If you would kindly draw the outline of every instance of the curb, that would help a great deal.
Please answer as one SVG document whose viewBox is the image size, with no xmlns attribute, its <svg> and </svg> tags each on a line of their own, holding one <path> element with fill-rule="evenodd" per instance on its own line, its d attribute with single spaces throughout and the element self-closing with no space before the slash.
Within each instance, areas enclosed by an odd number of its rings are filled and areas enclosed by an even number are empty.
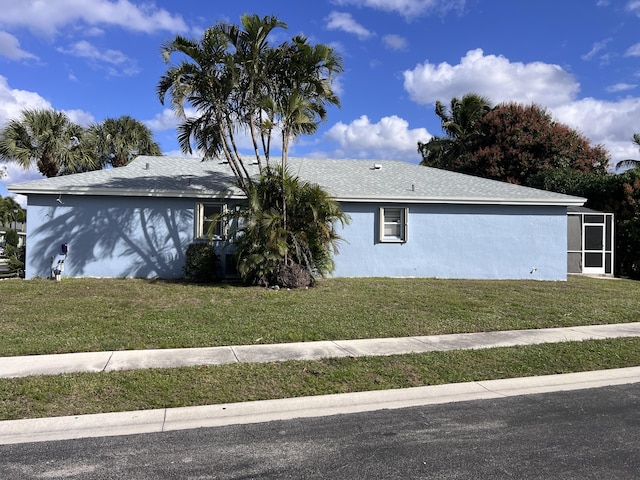
<svg viewBox="0 0 640 480">
<path fill-rule="evenodd" d="M 365 412 L 486 399 L 491 399 L 533 394 L 577 390 L 635 383 L 640 383 L 640 367 L 627 368 L 565 374 L 493 380 L 389 390 L 327 395 L 226 404 L 85 415 L 4 421 L 0 422 L 0 445 L 151 433 L 255 423 Z"/>
</svg>

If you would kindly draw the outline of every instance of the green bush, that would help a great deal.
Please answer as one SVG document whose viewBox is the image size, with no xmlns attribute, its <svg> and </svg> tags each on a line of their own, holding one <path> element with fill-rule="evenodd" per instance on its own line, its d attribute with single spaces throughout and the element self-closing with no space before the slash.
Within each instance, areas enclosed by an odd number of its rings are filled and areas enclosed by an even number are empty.
<svg viewBox="0 0 640 480">
<path fill-rule="evenodd" d="M 5 234 L 5 238 L 7 246 L 10 246 L 17 247 L 19 243 L 19 237 L 18 233 L 14 230 L 12 229 L 8 229 Z"/>
<path fill-rule="evenodd" d="M 195 282 L 204 283 L 215 281 L 218 277 L 218 272 L 220 263 L 220 259 L 212 245 L 205 243 L 195 243 L 189 245 L 186 250 L 184 272 L 186 278 Z"/>
</svg>

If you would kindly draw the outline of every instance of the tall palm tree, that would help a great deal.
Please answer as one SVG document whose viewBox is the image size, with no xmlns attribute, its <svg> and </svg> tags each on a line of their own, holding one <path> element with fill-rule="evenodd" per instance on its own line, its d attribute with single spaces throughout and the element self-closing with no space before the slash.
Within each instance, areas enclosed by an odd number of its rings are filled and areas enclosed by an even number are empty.
<svg viewBox="0 0 640 480">
<path fill-rule="evenodd" d="M 271 62 L 272 80 L 262 99 L 262 106 L 266 116 L 272 124 L 280 126 L 282 138 L 282 167 L 286 168 L 287 159 L 290 142 L 296 137 L 315 133 L 320 123 L 327 119 L 327 105 L 340 106 L 339 98 L 334 92 L 332 82 L 336 75 L 343 71 L 342 60 L 331 47 L 324 44 L 311 45 L 305 36 L 298 35 L 290 42 L 279 45 L 275 59 Z"/>
<path fill-rule="evenodd" d="M 153 133 L 145 124 L 127 115 L 116 118 L 108 118 L 98 124 L 94 124 L 90 126 L 87 133 L 90 141 L 96 150 L 100 164 L 104 166 L 120 167 L 128 164 L 138 155 L 161 155 L 160 147 L 153 139 Z"/>
<path fill-rule="evenodd" d="M 192 154 L 192 139 L 196 149 L 202 151 L 206 159 L 222 154 L 229 164 L 242 189 L 251 179 L 238 151 L 235 136 L 240 118 L 240 109 L 242 93 L 237 90 L 239 76 L 230 47 L 229 39 L 220 23 L 205 30 L 202 40 L 191 40 L 178 35 L 172 40 L 163 44 L 161 50 L 165 62 L 169 62 L 173 54 L 179 53 L 187 57 L 176 65 L 170 66 L 157 85 L 158 99 L 164 104 L 165 98 L 169 96 L 172 107 L 185 120 L 178 126 L 178 140 L 182 150 Z M 197 116 L 186 118 L 185 107 L 189 103 L 197 112 Z"/>
<path fill-rule="evenodd" d="M 10 120 L 0 132 L 0 158 L 6 161 L 16 161 L 23 169 L 28 169 L 35 165 L 41 173 L 47 177 L 51 177 L 100 168 L 95 155 L 83 140 L 84 129 L 70 120 L 65 113 L 49 109 L 28 109 L 22 111 L 21 118 Z"/>
<path fill-rule="evenodd" d="M 616 169 L 627 168 L 633 168 L 640 167 L 640 160 L 634 159 L 626 159 L 621 161 L 616 164 Z M 635 144 L 640 147 L 640 133 L 634 133 L 632 139 Z"/>
<path fill-rule="evenodd" d="M 436 102 L 435 114 L 440 118 L 444 137 L 435 136 L 427 143 L 419 142 L 418 149 L 423 156 L 422 165 L 432 166 L 447 169 L 459 168 L 465 164 L 473 149 L 480 135 L 477 128 L 477 121 L 492 109 L 491 101 L 486 97 L 473 93 L 465 94 L 460 100 L 456 97 L 452 98 L 449 108 L 439 101 Z"/>
<path fill-rule="evenodd" d="M 208 156 L 224 155 L 243 188 L 251 181 L 236 142 L 237 131 L 250 132 L 256 161 L 262 170 L 264 157 L 268 166 L 272 134 L 279 130 L 286 130 L 288 138 L 309 132 L 307 128 L 296 129 L 285 126 L 286 119 L 301 118 L 297 113 L 294 117 L 283 113 L 290 107 L 292 96 L 303 97 L 312 108 L 306 112 L 312 115 L 314 121 L 326 118 L 326 104 L 340 105 L 331 87 L 332 76 L 342 71 L 341 58 L 329 47 L 323 44 L 312 46 L 301 35 L 274 48 L 269 42 L 269 33 L 278 28 L 286 28 L 286 24 L 272 16 L 242 15 L 241 25 L 217 24 L 206 30 L 201 40 L 195 41 L 179 36 L 162 46 L 163 57 L 168 63 L 174 53 L 184 54 L 187 59 L 169 67 L 157 86 L 158 97 L 163 104 L 168 95 L 177 114 L 184 116 L 186 103 L 197 109 L 197 116 L 186 119 L 179 127 L 178 141 L 185 152 L 192 152 L 192 142 Z M 286 160 L 288 141 L 282 150 Z"/>
<path fill-rule="evenodd" d="M 255 14 L 246 14 L 241 17 L 241 25 L 227 24 L 220 25 L 220 29 L 225 35 L 234 51 L 233 62 L 239 72 L 237 89 L 243 93 L 240 106 L 244 116 L 243 121 L 248 124 L 256 160 L 262 170 L 262 159 L 258 142 L 259 137 L 267 164 L 269 159 L 268 140 L 262 135 L 265 131 L 260 106 L 260 100 L 271 79 L 273 66 L 281 60 L 274 55 L 275 51 L 269 43 L 268 38 L 272 31 L 278 28 L 288 29 L 286 24 L 274 16 L 266 16 L 261 18 Z"/>
<path fill-rule="evenodd" d="M 296 232 L 292 232 L 293 217 L 298 201 L 305 192 L 298 179 L 289 175 L 286 168 L 289 145 L 296 136 L 315 132 L 327 113 L 327 105 L 340 105 L 332 87 L 333 76 L 342 71 L 342 59 L 327 45 L 310 45 L 305 37 L 298 36 L 275 47 L 269 43 L 270 34 L 277 28 L 286 28 L 286 24 L 271 16 L 243 15 L 240 25 L 217 24 L 205 31 L 201 40 L 190 40 L 179 36 L 163 45 L 162 52 L 167 63 L 175 52 L 183 54 L 187 59 L 169 67 L 157 86 L 158 97 L 163 104 L 167 95 L 176 112 L 183 116 L 187 103 L 196 110 L 196 115 L 183 121 L 178 128 L 178 139 L 183 151 L 192 152 L 192 143 L 208 157 L 224 155 L 248 201 L 242 234 L 233 241 L 240 255 L 239 270 L 245 278 L 265 278 L 273 275 L 274 268 L 287 272 L 305 270 L 310 279 L 314 271 L 325 272 L 325 267 L 318 267 L 314 260 L 306 239 L 314 238 L 329 248 L 330 239 L 314 230 L 327 230 L 326 223 L 318 224 L 311 218 Z M 250 133 L 255 159 L 261 174 L 258 179 L 250 176 L 235 139 L 239 131 Z M 272 135 L 282 134 L 282 163 L 276 171 L 269 163 Z M 324 259 L 317 265 L 326 265 Z"/>
</svg>

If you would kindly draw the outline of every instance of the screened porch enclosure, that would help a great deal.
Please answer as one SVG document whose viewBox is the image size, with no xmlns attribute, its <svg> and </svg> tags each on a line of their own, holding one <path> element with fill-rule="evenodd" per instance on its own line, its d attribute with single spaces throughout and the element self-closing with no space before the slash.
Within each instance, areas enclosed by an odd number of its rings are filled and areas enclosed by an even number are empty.
<svg viewBox="0 0 640 480">
<path fill-rule="evenodd" d="M 568 212 L 568 253 L 567 257 L 569 274 L 614 275 L 614 253 L 614 214 L 595 211 L 580 207 L 569 207 Z"/>
</svg>

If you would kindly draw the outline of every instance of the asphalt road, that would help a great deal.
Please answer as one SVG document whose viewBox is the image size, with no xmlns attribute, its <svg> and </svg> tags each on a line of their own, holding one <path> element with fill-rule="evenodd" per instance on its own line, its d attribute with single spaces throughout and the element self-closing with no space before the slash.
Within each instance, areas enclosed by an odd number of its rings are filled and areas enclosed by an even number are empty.
<svg viewBox="0 0 640 480">
<path fill-rule="evenodd" d="M 604 388 L 486 400 L 348 415 L 131 436 L 0 446 L 0 476 L 3 480 L 26 479 L 294 479 L 557 479 L 636 479 L 640 477 L 640 383 Z"/>
</svg>

